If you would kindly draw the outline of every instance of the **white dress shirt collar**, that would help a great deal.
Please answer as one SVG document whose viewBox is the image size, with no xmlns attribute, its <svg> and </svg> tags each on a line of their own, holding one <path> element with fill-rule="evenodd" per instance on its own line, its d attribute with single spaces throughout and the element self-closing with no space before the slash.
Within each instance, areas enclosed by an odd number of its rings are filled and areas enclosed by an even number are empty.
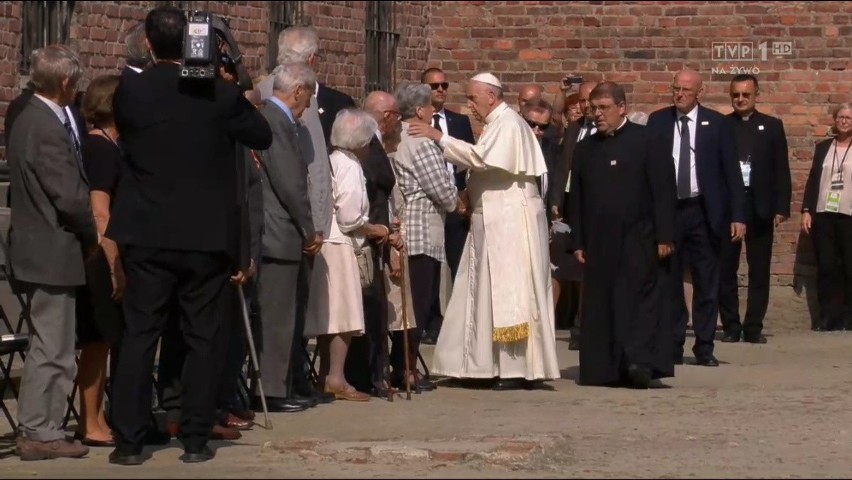
<svg viewBox="0 0 852 480">
<path fill-rule="evenodd" d="M 697 104 L 688 113 L 684 114 L 677 110 L 677 121 L 680 122 L 682 117 L 686 116 L 690 119 L 691 125 L 695 125 L 697 122 L 698 108 Z"/>
</svg>

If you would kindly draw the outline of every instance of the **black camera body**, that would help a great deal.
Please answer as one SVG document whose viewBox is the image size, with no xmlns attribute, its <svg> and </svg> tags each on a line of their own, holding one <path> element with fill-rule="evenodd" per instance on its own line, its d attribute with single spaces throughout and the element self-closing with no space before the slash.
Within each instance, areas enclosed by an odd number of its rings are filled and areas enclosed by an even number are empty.
<svg viewBox="0 0 852 480">
<path fill-rule="evenodd" d="M 243 91 L 253 89 L 252 79 L 241 62 L 242 56 L 229 28 L 227 21 L 218 16 L 205 12 L 195 11 L 186 13 L 187 21 L 184 33 L 184 53 L 180 73 L 181 78 L 192 80 L 211 81 L 219 76 L 220 67 L 224 67 L 225 71 L 237 79 L 237 83 Z M 223 45 L 227 47 L 227 53 L 222 50 Z"/>
<path fill-rule="evenodd" d="M 211 15 L 202 12 L 188 16 L 184 36 L 184 54 L 180 74 L 181 78 L 206 79 L 215 79 L 218 73 L 218 40 L 212 23 Z"/>
</svg>

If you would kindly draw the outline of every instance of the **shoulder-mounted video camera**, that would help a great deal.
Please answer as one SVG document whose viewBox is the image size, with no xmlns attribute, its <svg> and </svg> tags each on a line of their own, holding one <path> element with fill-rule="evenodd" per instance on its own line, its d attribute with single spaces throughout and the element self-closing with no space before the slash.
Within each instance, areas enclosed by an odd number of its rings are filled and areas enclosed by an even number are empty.
<svg viewBox="0 0 852 480">
<path fill-rule="evenodd" d="M 244 90 L 251 90 L 253 86 L 252 79 L 241 62 L 242 56 L 238 46 L 233 38 L 227 21 L 218 16 L 205 12 L 194 11 L 187 13 L 187 21 L 184 34 L 184 53 L 180 73 L 181 78 L 200 80 L 212 80 L 219 76 L 219 67 L 224 67 L 225 72 L 235 77 L 239 86 Z"/>
</svg>

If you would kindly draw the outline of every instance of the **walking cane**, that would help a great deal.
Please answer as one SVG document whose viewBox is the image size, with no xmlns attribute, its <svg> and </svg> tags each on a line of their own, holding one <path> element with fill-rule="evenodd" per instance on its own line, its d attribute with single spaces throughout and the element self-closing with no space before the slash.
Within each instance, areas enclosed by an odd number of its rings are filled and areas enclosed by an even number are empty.
<svg viewBox="0 0 852 480">
<path fill-rule="evenodd" d="M 402 319 L 404 354 L 404 358 L 406 394 L 406 400 L 411 400 L 410 370 L 409 351 L 409 343 L 408 338 L 409 332 L 408 325 L 408 316 L 406 296 L 407 289 L 406 280 L 407 276 L 406 267 L 406 260 L 403 256 L 403 252 L 400 252 L 400 268 L 401 272 L 400 285 L 402 302 Z"/>
<path fill-rule="evenodd" d="M 246 303 L 242 285 L 237 285 L 238 292 L 240 300 L 243 319 L 248 341 L 251 361 L 256 374 L 258 387 L 265 420 L 264 428 L 268 429 L 272 429 L 268 414 L 266 399 L 261 380 L 261 373 L 257 356 Z"/>
</svg>

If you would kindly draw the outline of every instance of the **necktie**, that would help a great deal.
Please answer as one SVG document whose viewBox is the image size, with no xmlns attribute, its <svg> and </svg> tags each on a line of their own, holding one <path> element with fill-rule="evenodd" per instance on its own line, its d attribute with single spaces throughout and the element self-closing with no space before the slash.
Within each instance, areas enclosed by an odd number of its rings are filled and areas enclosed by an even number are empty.
<svg viewBox="0 0 852 480">
<path fill-rule="evenodd" d="M 684 115 L 681 119 L 680 138 L 680 152 L 678 165 L 677 188 L 679 198 L 687 198 L 691 196 L 690 173 L 690 133 L 688 123 L 690 118 Z"/>
<path fill-rule="evenodd" d="M 444 133 L 440 123 L 440 118 L 441 118 L 439 114 L 434 114 L 433 117 L 433 127 L 438 130 Z"/>
<path fill-rule="evenodd" d="M 82 159 L 81 150 L 79 142 L 75 134 L 68 115 L 66 113 L 64 124 L 66 130 L 71 138 L 74 145 L 76 159 L 79 165 Z"/>
</svg>

